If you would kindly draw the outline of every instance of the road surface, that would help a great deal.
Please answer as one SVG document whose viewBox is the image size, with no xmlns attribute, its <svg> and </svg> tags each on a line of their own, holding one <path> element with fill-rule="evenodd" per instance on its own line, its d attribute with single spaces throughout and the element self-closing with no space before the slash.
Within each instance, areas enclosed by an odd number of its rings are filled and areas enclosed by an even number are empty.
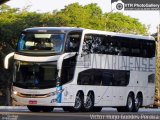
<svg viewBox="0 0 160 120">
<path fill-rule="evenodd" d="M 82 112 L 78 113 L 62 112 L 64 111 L 60 108 L 55 108 L 53 112 L 49 113 L 39 112 L 41 113 L 33 113 L 29 111 L 28 110 L 26 107 L 0 107 L 0 120 L 160 120 L 160 109 L 155 108 L 155 109 L 146 108 L 141 108 L 138 113 L 119 113 L 113 108 L 104 108 L 103 107 L 102 112 L 93 113 L 91 112 Z"/>
</svg>

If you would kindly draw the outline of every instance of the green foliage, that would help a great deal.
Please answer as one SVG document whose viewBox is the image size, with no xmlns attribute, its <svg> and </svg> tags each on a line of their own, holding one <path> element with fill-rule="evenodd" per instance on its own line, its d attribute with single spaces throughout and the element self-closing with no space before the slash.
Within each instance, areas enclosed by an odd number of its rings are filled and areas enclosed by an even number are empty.
<svg viewBox="0 0 160 120">
<path fill-rule="evenodd" d="M 147 31 L 146 27 L 137 20 L 137 19 L 129 17 L 130 16 L 126 16 L 121 13 L 108 13 L 110 14 L 105 14 L 106 18 L 106 30 L 109 31 L 120 32 L 124 33 L 139 34 L 147 35 Z"/>
<path fill-rule="evenodd" d="M 77 3 L 74 3 L 67 6 L 63 9 L 57 13 L 56 17 L 58 20 L 58 26 L 67 26 L 82 27 L 91 29 L 104 30 L 115 32 L 119 32 L 136 34 L 140 34 L 147 35 L 147 31 L 146 27 L 142 24 L 136 19 L 122 14 L 123 13 L 107 13 L 103 14 L 101 9 L 97 5 L 92 3 L 84 6 L 82 6 Z"/>
<path fill-rule="evenodd" d="M 103 28 L 101 27 L 103 23 L 102 18 L 103 17 L 102 10 L 96 5 L 98 4 L 89 4 L 85 6 L 82 6 L 77 3 L 72 3 L 74 4 L 71 4 L 65 7 L 65 9 L 63 9 L 57 13 L 56 17 L 57 17 L 59 21 L 58 20 L 59 24 L 57 25 L 62 26 L 67 26 L 80 27 L 92 29 L 99 29 Z"/>
</svg>

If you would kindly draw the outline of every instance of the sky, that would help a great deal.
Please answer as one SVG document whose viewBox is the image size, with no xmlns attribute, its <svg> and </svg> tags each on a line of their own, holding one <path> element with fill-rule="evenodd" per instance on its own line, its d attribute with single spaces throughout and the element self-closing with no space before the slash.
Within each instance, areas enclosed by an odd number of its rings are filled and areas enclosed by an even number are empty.
<svg viewBox="0 0 160 120">
<path fill-rule="evenodd" d="M 12 0 L 6 3 L 6 4 L 12 7 L 13 8 L 19 8 L 21 9 L 27 6 L 30 6 L 30 11 L 45 12 L 52 12 L 54 10 L 60 10 L 62 9 L 69 4 L 77 2 L 81 5 L 86 5 L 90 3 L 97 3 L 98 6 L 102 9 L 103 13 L 107 12 L 111 12 L 111 0 Z M 137 19 L 143 24 L 144 24 L 149 27 L 149 33 L 151 34 L 157 32 L 157 27 L 159 23 L 160 25 L 160 11 L 124 11 L 123 13 Z"/>
</svg>

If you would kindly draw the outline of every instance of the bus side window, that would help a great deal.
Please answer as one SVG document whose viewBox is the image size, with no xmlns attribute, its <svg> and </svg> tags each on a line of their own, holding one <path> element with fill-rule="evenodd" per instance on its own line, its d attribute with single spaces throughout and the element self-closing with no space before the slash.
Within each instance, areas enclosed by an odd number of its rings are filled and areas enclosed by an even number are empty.
<svg viewBox="0 0 160 120">
<path fill-rule="evenodd" d="M 70 51 L 73 52 L 78 52 L 80 44 L 80 42 L 79 38 L 77 38 L 71 37 L 70 40 L 70 44 L 69 42 L 70 46 Z"/>
<path fill-rule="evenodd" d="M 77 84 L 80 85 L 89 85 L 90 81 L 90 74 L 87 72 L 84 71 L 79 74 Z"/>
<path fill-rule="evenodd" d="M 92 40 L 92 36 L 90 35 L 85 35 L 83 45 L 83 49 L 82 47 L 83 52 L 90 53 L 91 53 Z"/>
<path fill-rule="evenodd" d="M 113 80 L 113 76 L 112 73 L 107 72 L 103 72 L 102 79 L 102 85 L 105 86 L 112 86 L 113 82 L 112 84 Z"/>
<path fill-rule="evenodd" d="M 147 57 L 150 58 L 155 56 L 155 51 L 154 47 L 155 49 L 155 45 L 154 41 L 146 41 L 142 42 L 142 55 L 143 57 Z"/>
<path fill-rule="evenodd" d="M 70 33 L 67 38 L 67 43 L 66 41 L 65 50 L 67 52 L 78 52 L 79 50 L 81 38 L 81 33 L 77 32 L 75 33 Z"/>
</svg>

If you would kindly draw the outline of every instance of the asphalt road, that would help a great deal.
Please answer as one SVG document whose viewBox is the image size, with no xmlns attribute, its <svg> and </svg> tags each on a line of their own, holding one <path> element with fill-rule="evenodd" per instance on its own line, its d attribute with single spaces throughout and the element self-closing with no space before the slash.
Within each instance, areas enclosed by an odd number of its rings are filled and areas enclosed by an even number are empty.
<svg viewBox="0 0 160 120">
<path fill-rule="evenodd" d="M 87 113 L 81 112 L 83 113 L 77 113 L 63 112 L 63 110 L 59 108 L 55 109 L 53 112 L 49 113 L 42 113 L 44 112 L 37 113 L 33 113 L 29 111 L 28 110 L 26 107 L 0 107 L 0 120 L 160 120 L 160 109 L 143 109 L 145 108 L 140 109 L 138 113 L 119 113 L 113 108 L 103 108 L 102 112 L 93 113 L 89 112 Z"/>
</svg>

